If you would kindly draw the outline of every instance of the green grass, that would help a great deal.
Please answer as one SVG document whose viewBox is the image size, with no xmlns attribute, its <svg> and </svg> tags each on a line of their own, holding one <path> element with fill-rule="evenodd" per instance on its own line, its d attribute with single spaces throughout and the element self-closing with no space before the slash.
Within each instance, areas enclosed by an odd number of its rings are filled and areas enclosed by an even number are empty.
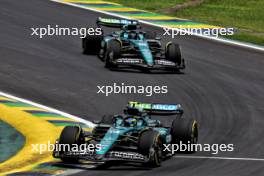
<svg viewBox="0 0 264 176">
<path fill-rule="evenodd" d="M 206 0 L 202 4 L 197 6 L 179 10 L 175 12 L 168 14 L 166 9 L 174 6 L 181 3 L 186 2 L 191 0 L 125 0 L 108 0 L 110 1 L 119 3 L 128 6 L 151 11 L 156 12 L 158 11 L 165 14 L 177 17 L 189 19 L 198 22 L 202 22 L 210 24 L 215 25 L 226 27 L 233 27 L 239 30 L 240 32 L 232 36 L 226 36 L 229 38 L 249 42 L 257 44 L 264 45 L 264 0 Z"/>
<path fill-rule="evenodd" d="M 250 42 L 258 44 L 264 45 L 264 1 L 262 0 L 208 0 L 200 6 L 181 10 L 170 15 L 184 18 L 191 19 L 195 21 L 204 22 L 211 24 L 218 25 L 226 27 L 233 27 L 239 29 L 240 33 L 227 37 L 230 38 Z"/>
<path fill-rule="evenodd" d="M 262 36 L 258 36 L 254 34 L 249 33 L 245 33 L 241 32 L 241 33 L 229 36 L 226 36 L 226 38 L 237 40 L 248 42 L 255 44 L 262 45 L 264 45 L 264 37 Z"/>
</svg>

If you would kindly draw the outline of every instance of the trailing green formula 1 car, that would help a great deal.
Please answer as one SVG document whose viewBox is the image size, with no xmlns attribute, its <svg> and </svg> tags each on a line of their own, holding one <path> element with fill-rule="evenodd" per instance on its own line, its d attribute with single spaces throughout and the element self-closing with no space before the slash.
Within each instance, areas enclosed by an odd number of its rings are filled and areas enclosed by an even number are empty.
<svg viewBox="0 0 264 176">
<path fill-rule="evenodd" d="M 132 162 L 141 163 L 149 167 L 157 167 L 161 165 L 161 161 L 173 154 L 163 149 L 165 145 L 181 143 L 187 144 L 196 144 L 198 139 L 198 131 L 197 122 L 192 119 L 182 118 L 183 110 L 179 104 L 175 105 L 171 104 L 154 104 L 135 102 L 129 102 L 122 115 L 112 115 L 104 116 L 100 121 L 96 122 L 97 125 L 92 132 L 87 132 L 78 126 L 69 126 L 65 127 L 56 143 L 62 145 L 67 145 L 71 146 L 75 145 L 79 146 L 83 145 L 88 146 L 92 144 L 99 150 L 79 150 L 75 151 L 71 150 L 65 151 L 54 150 L 53 155 L 55 158 L 59 158 L 65 162 L 77 162 L 81 160 L 91 161 L 97 163 L 110 163 L 114 161 Z M 173 115 L 174 117 L 170 126 L 163 125 L 161 121 L 151 118 L 156 115 L 158 115 L 162 118 Z"/>
<path fill-rule="evenodd" d="M 163 70 L 178 71 L 185 68 L 185 64 L 181 54 L 180 46 L 176 43 L 172 42 L 168 42 L 164 48 L 162 47 L 160 38 L 156 36 L 156 33 L 151 31 L 146 32 L 142 31 L 138 21 L 133 20 L 117 19 L 110 19 L 100 18 L 96 21 L 99 27 L 103 26 L 115 28 L 120 28 L 120 31 L 115 31 L 110 34 L 106 35 L 93 35 L 95 36 L 88 35 L 84 38 L 82 40 L 83 53 L 88 54 L 97 54 L 99 58 L 103 60 L 106 68 L 128 68 L 132 67 L 141 69 L 145 71 L 154 70 L 154 69 Z"/>
</svg>

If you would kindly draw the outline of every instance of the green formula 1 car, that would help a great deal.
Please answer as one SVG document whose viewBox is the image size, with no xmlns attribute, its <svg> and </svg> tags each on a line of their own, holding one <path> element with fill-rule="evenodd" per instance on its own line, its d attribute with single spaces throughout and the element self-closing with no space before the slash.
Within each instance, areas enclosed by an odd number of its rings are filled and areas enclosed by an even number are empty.
<svg viewBox="0 0 264 176">
<path fill-rule="evenodd" d="M 105 63 L 105 68 L 114 68 L 118 69 L 125 68 L 137 68 L 141 69 L 145 71 L 148 70 L 148 71 L 156 69 L 161 70 L 178 71 L 185 68 L 185 64 L 181 54 L 180 46 L 176 43 L 172 42 L 167 43 L 163 49 L 160 38 L 156 36 L 156 33 L 151 31 L 146 32 L 142 31 L 138 21 L 133 20 L 117 19 L 113 19 L 99 18 L 97 21 L 98 26 L 101 27 L 103 26 L 115 28 L 120 28 L 120 30 L 104 35 L 89 35 L 82 39 L 83 53 L 88 54 L 97 54 Z"/>
<path fill-rule="evenodd" d="M 97 126 L 90 133 L 77 126 L 68 126 L 63 129 L 57 143 L 60 144 L 73 146 L 74 144 L 80 146 L 84 144 L 87 146 L 92 145 L 98 147 L 98 150 L 62 151 L 54 150 L 53 155 L 55 158 L 59 158 L 65 162 L 77 162 L 81 160 L 91 161 L 97 163 L 110 163 L 113 161 L 132 162 L 141 163 L 149 167 L 157 167 L 161 165 L 162 160 L 173 155 L 164 149 L 165 145 L 172 144 L 176 144 L 180 142 L 186 144 L 196 144 L 198 139 L 198 131 L 197 122 L 192 119 L 182 118 L 183 110 L 179 104 L 154 104 L 135 102 L 129 102 L 127 106 L 124 110 L 124 114 L 103 116 L 101 120 L 97 122 Z M 172 121 L 171 125 L 167 126 L 165 125 L 159 120 L 153 118 L 158 116 L 162 118 L 166 118 L 166 116 L 174 116 L 174 118 L 169 117 Z"/>
</svg>

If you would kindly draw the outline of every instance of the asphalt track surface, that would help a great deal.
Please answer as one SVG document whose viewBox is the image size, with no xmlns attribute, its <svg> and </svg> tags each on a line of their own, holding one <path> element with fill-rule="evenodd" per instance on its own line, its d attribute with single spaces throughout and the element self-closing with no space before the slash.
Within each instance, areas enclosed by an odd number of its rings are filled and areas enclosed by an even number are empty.
<svg viewBox="0 0 264 176">
<path fill-rule="evenodd" d="M 118 72 L 105 69 L 102 63 L 96 56 L 81 55 L 81 43 L 79 37 L 47 37 L 39 40 L 36 36 L 30 36 L 31 32 L 30 28 L 35 27 L 56 24 L 67 27 L 93 27 L 97 16 L 104 16 L 97 13 L 51 2 L 44 0 L 1 0 L 0 10 L 0 90 L 24 98 L 82 117 L 88 120 L 99 119 L 104 114 L 120 112 L 128 100 L 135 100 L 151 102 L 174 102 L 181 103 L 185 110 L 185 117 L 198 119 L 200 132 L 199 143 L 233 143 L 235 147 L 235 152 L 223 152 L 216 156 L 237 157 L 264 158 L 263 118 L 264 110 L 263 106 L 264 94 L 264 54 L 256 51 L 192 37 L 185 37 L 174 39 L 181 44 L 184 57 L 187 61 L 187 67 L 184 74 L 174 74 L 164 73 L 144 74 L 139 72 L 129 71 Z M 114 167 L 107 170 L 87 170 L 77 175 L 109 176 L 114 175 L 125 175 L 129 176 L 144 175 L 161 175 L 165 176 L 174 175 L 183 176 L 200 175 L 229 176 L 264 175 L 263 161 L 220 160 L 206 159 L 187 159 L 173 158 L 164 162 L 162 167 L 150 170 L 131 166 L 124 166 Z M 97 93 L 97 85 L 110 85 L 114 82 L 119 83 L 123 82 L 129 85 L 168 85 L 169 93 L 165 95 L 154 95 L 150 97 L 139 95 L 126 95 L 122 94 L 106 97 Z M 154 30 L 162 34 L 162 30 L 153 27 L 145 26 L 145 30 Z M 212 156 L 207 152 L 198 152 L 194 155 L 205 156 Z M 170 38 L 163 38 L 164 43 Z"/>
</svg>

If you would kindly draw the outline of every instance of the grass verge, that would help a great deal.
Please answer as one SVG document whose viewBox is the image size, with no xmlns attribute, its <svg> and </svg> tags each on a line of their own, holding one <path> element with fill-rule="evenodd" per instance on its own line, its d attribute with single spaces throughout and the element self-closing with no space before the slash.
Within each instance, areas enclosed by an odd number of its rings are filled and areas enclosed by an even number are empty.
<svg viewBox="0 0 264 176">
<path fill-rule="evenodd" d="M 141 9 L 151 11 L 157 11 L 161 9 L 163 9 L 174 6 L 175 4 L 179 4 L 184 3 L 190 0 L 104 0 L 107 1 L 113 2 L 121 4 L 125 6 L 132 7 L 139 9 Z"/>
<path fill-rule="evenodd" d="M 192 1 L 190 0 L 131 0 L 107 0 L 109 1 L 118 3 L 122 4 L 126 6 L 147 10 L 164 14 L 177 17 L 189 19 L 198 22 L 202 22 L 225 27 L 232 27 L 236 28 L 239 32 L 232 36 L 225 36 L 229 38 L 249 42 L 260 45 L 264 45 L 264 1 L 262 0 L 204 0 L 201 4 L 180 9 L 173 10 L 174 6 L 184 3 Z"/>
</svg>

